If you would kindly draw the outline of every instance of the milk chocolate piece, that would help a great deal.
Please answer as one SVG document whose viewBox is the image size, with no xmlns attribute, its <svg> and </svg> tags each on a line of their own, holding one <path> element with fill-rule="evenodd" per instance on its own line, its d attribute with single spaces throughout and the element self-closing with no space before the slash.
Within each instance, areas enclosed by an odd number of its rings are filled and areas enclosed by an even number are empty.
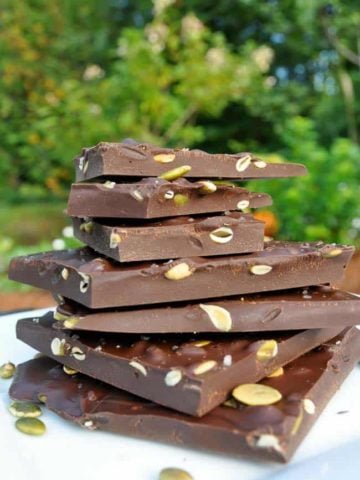
<svg viewBox="0 0 360 480">
<path fill-rule="evenodd" d="M 139 305 L 211 298 L 249 293 L 279 290 L 339 281 L 342 277 L 344 269 L 353 252 L 353 247 L 328 245 L 320 243 L 268 242 L 262 252 L 248 254 L 213 257 L 195 257 L 178 259 L 174 261 L 157 263 L 152 262 L 123 264 L 98 256 L 90 248 L 44 253 L 14 258 L 10 264 L 9 277 L 14 280 L 50 290 L 91 308 L 104 308 Z"/>
<path fill-rule="evenodd" d="M 39 319 L 24 319 L 17 323 L 17 338 L 44 354 L 80 372 L 160 404 L 188 414 L 202 416 L 224 401 L 232 388 L 241 383 L 254 383 L 285 364 L 341 332 L 344 327 L 287 332 L 271 333 L 201 335 L 201 338 L 188 335 L 178 335 L 156 336 L 105 334 L 78 332 L 74 335 L 70 332 L 60 331 L 53 328 L 54 321 L 52 312 Z"/>
<path fill-rule="evenodd" d="M 282 394 L 282 400 L 270 406 L 247 406 L 232 399 L 208 414 L 200 419 L 177 413 L 80 374 L 72 376 L 66 375 L 57 363 L 45 357 L 29 361 L 17 367 L 16 376 L 10 390 L 11 397 L 16 400 L 37 402 L 40 396 L 45 402 L 47 407 L 64 418 L 91 430 L 103 430 L 193 448 L 210 450 L 231 455 L 261 458 L 265 460 L 288 461 L 313 425 L 332 396 L 337 390 L 360 358 L 360 348 L 359 333 L 353 328 L 335 339 L 298 358 L 286 366 L 282 376 L 264 379 L 261 383 L 274 388 Z"/>
<path fill-rule="evenodd" d="M 250 215 L 245 215 L 238 212 L 233 212 L 226 215 L 207 217 L 177 217 L 157 222 L 136 222 L 122 224 L 118 221 L 73 218 L 74 232 L 75 236 L 96 251 L 121 262 L 154 260 L 176 258 L 186 256 L 207 256 L 254 252 L 263 250 L 264 228 L 264 223 L 255 219 Z"/>
<path fill-rule="evenodd" d="M 82 154 L 75 159 L 76 177 L 77 181 L 87 180 L 99 177 L 124 176 L 154 177 L 159 176 L 171 168 L 187 165 L 191 166 L 191 170 L 185 176 L 192 178 L 231 178 L 235 179 L 291 177 L 305 175 L 307 171 L 304 165 L 291 163 L 268 163 L 247 152 L 235 154 L 210 154 L 200 150 L 160 148 L 150 144 L 133 142 L 129 143 L 107 143 L 103 142 L 93 147 L 83 149 Z"/>
<path fill-rule="evenodd" d="M 228 210 L 242 210 L 247 207 L 256 208 L 272 205 L 271 197 L 266 194 L 252 193 L 243 188 L 225 185 L 221 185 L 212 193 L 203 193 L 204 185 L 199 182 L 192 183 L 183 178 L 171 182 L 158 178 L 147 178 L 131 183 L 117 183 L 113 182 L 97 183 L 80 183 L 72 185 L 70 193 L 67 211 L 70 216 L 81 217 L 122 218 L 133 218 L 146 219 L 216 212 L 222 212 Z"/>
<path fill-rule="evenodd" d="M 215 321 L 228 311 L 229 331 L 235 332 L 266 331 L 320 328 L 355 325 L 360 323 L 360 297 L 356 295 L 324 286 L 284 291 L 207 300 L 203 304 L 199 301 L 188 304 L 176 304 L 154 307 L 99 310 L 91 310 L 69 300 L 57 307 L 55 318 L 59 319 L 57 328 L 90 331 L 120 333 L 138 333 L 219 332 L 219 328 L 225 326 Z M 208 313 L 203 308 L 210 306 Z"/>
</svg>

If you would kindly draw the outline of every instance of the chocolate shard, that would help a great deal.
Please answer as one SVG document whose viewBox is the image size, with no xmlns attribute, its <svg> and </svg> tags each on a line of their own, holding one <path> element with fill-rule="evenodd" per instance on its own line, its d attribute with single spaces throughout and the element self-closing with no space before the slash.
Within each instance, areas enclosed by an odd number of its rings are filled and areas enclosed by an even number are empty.
<svg viewBox="0 0 360 480">
<path fill-rule="evenodd" d="M 264 223 L 255 219 L 250 215 L 246 215 L 239 212 L 230 212 L 223 216 L 200 217 L 177 217 L 155 222 L 135 222 L 123 224 L 118 221 L 110 220 L 73 218 L 74 233 L 76 237 L 98 252 L 121 262 L 155 260 L 184 257 L 185 256 L 208 256 L 255 252 L 263 249 L 264 237 Z"/>
<path fill-rule="evenodd" d="M 222 178 L 239 179 L 262 178 L 275 178 L 299 176 L 307 174 L 307 170 L 304 165 L 292 163 L 271 163 L 265 162 L 248 152 L 233 154 L 210 154 L 200 150 L 162 148 L 150 144 L 129 141 L 120 143 L 109 143 L 103 142 L 93 147 L 83 149 L 82 153 L 75 160 L 76 176 L 77 182 L 102 177 L 123 176 L 154 177 L 159 176 L 171 168 L 175 168 L 188 164 L 192 169 L 185 175 L 191 178 Z"/>
<path fill-rule="evenodd" d="M 40 319 L 28 319 L 20 320 L 17 325 L 17 338 L 44 354 L 75 370 L 173 409 L 196 416 L 202 416 L 224 401 L 232 388 L 239 384 L 255 382 L 287 363 L 340 333 L 344 327 L 273 333 L 231 334 L 208 335 L 200 337 L 192 335 L 179 335 L 156 336 L 105 334 L 78 332 L 74 334 L 53 328 L 54 320 L 51 312 Z"/>
<path fill-rule="evenodd" d="M 338 290 L 328 286 L 319 286 L 283 291 L 208 300 L 189 303 L 180 303 L 153 307 L 91 310 L 67 299 L 57 307 L 55 318 L 59 320 L 57 328 L 64 329 L 119 333 L 138 333 L 214 332 L 225 331 L 240 332 L 288 330 L 335 327 L 340 325 L 344 327 L 358 324 L 360 316 L 360 296 Z"/>
<path fill-rule="evenodd" d="M 49 408 L 66 419 L 92 430 L 103 430 L 170 443 L 190 448 L 210 450 L 237 456 L 253 456 L 265 460 L 288 461 L 313 425 L 331 397 L 335 393 L 360 357 L 359 331 L 352 327 L 333 340 L 298 358 L 284 368 L 283 375 L 265 379 L 260 383 L 276 390 L 283 397 L 275 404 L 264 406 L 247 406 L 233 398 L 200 419 L 183 415 L 142 399 L 80 374 L 69 376 L 64 373 L 61 365 L 45 357 L 32 360 L 18 366 L 16 376 L 10 390 L 11 397 L 16 400 L 37 402 L 40 396 Z"/>
<path fill-rule="evenodd" d="M 224 185 L 214 186 L 213 190 L 208 186 L 212 193 L 205 193 L 204 184 L 200 182 L 192 183 L 183 178 L 172 181 L 168 181 L 158 178 L 145 178 L 137 182 L 127 183 L 117 183 L 108 181 L 104 183 L 78 183 L 72 185 L 67 209 L 68 215 L 76 217 L 124 218 L 148 219 L 226 211 L 227 210 L 242 210 L 246 208 L 257 208 L 271 205 L 272 201 L 270 195 L 259 193 L 254 193 L 239 187 Z"/>
<path fill-rule="evenodd" d="M 139 305 L 211 298 L 249 293 L 279 290 L 339 281 L 343 277 L 343 272 L 354 251 L 353 247 L 328 245 L 322 243 L 268 242 L 262 252 L 248 254 L 213 257 L 194 257 L 159 263 L 118 263 L 97 255 L 89 248 L 44 253 L 14 258 L 10 264 L 9 273 L 10 279 L 50 290 L 91 308 L 104 308 Z"/>
</svg>

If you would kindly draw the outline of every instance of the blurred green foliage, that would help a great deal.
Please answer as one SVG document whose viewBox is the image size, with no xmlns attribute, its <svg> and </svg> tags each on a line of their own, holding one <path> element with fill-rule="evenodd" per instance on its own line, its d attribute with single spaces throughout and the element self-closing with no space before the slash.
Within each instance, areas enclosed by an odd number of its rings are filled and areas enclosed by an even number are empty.
<svg viewBox="0 0 360 480">
<path fill-rule="evenodd" d="M 2 202 L 43 201 L 52 198 L 64 200 L 73 175 L 72 160 L 83 146 L 130 137 L 160 144 L 203 148 L 213 152 L 249 150 L 281 160 L 302 162 L 308 166 L 310 177 L 258 183 L 253 187 L 274 195 L 274 209 L 280 220 L 280 236 L 298 240 L 323 240 L 355 243 L 359 241 L 359 183 L 360 177 L 359 124 L 360 102 L 355 93 L 359 91 L 360 77 L 358 49 L 360 14 L 356 1 L 288 0 L 244 0 L 215 2 L 208 0 L 162 0 L 130 2 L 123 0 L 52 0 L 2 0 L 0 46 L 0 183 Z M 27 244 L 32 233 L 25 229 L 22 243 Z M 43 241 L 41 234 L 35 241 Z"/>
</svg>

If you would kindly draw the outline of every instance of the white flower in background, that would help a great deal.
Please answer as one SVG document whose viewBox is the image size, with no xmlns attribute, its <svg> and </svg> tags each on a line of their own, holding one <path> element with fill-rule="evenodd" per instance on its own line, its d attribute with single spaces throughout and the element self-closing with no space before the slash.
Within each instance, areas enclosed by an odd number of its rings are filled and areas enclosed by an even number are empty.
<svg viewBox="0 0 360 480">
<path fill-rule="evenodd" d="M 360 229 L 360 218 L 354 218 L 352 221 L 352 226 L 356 229 Z"/>
<path fill-rule="evenodd" d="M 86 81 L 91 81 L 91 80 L 103 78 L 105 74 L 104 70 L 98 65 L 94 64 L 87 66 L 83 74 L 83 79 Z"/>
<path fill-rule="evenodd" d="M 268 76 L 264 81 L 264 85 L 267 87 L 271 88 L 275 86 L 277 82 L 277 80 L 275 76 Z"/>
<path fill-rule="evenodd" d="M 151 45 L 151 48 L 157 53 L 162 51 L 165 47 L 166 40 L 168 33 L 168 28 L 165 24 L 161 23 L 158 23 L 149 25 L 145 29 L 145 33 L 148 40 Z"/>
<path fill-rule="evenodd" d="M 89 112 L 95 115 L 99 115 L 102 111 L 102 109 L 100 105 L 96 104 L 89 104 L 88 109 L 89 107 Z"/>
<path fill-rule="evenodd" d="M 182 18 L 181 27 L 182 36 L 187 37 L 196 37 L 200 36 L 200 35 L 204 29 L 204 25 L 201 21 L 195 14 L 191 13 Z"/>
<path fill-rule="evenodd" d="M 212 48 L 207 51 L 206 56 L 206 60 L 210 65 L 213 69 L 218 69 L 224 66 L 226 57 L 225 58 L 225 53 L 224 49 L 220 48 Z"/>
<path fill-rule="evenodd" d="M 59 99 L 53 93 L 49 92 L 50 93 L 46 93 L 44 98 L 49 105 L 54 106 L 58 105 L 59 103 Z"/>
<path fill-rule="evenodd" d="M 67 226 L 63 229 L 62 234 L 65 238 L 73 238 L 74 234 L 74 231 L 72 226 Z"/>
<path fill-rule="evenodd" d="M 176 0 L 153 0 L 153 6 L 154 4 L 153 11 L 155 15 L 160 15 L 165 9 L 174 4 Z"/>
<path fill-rule="evenodd" d="M 117 56 L 121 58 L 121 57 L 125 57 L 128 53 L 129 47 L 127 39 L 121 39 L 118 44 L 118 46 L 116 50 Z"/>
<path fill-rule="evenodd" d="M 274 57 L 274 51 L 269 47 L 265 45 L 263 45 L 253 51 L 251 55 L 252 60 L 253 60 L 260 70 L 260 71 L 265 72 L 269 70 L 272 61 Z"/>
<path fill-rule="evenodd" d="M 62 239 L 54 239 L 52 243 L 52 248 L 55 250 L 61 250 L 65 249 L 65 241 Z"/>
</svg>

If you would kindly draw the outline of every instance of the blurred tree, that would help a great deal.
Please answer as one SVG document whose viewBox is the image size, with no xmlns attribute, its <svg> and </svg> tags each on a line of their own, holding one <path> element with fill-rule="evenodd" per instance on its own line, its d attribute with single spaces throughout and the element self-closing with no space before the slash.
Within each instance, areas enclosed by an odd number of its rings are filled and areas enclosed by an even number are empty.
<svg viewBox="0 0 360 480">
<path fill-rule="evenodd" d="M 357 227 L 349 224 L 360 215 L 356 206 L 356 183 L 359 179 L 359 100 L 356 96 L 360 81 L 358 48 L 360 19 L 357 2 L 335 0 L 330 4 L 321 0 L 268 0 L 264 2 L 245 0 L 214 2 L 207 0 L 162 0 L 131 2 L 124 0 L 54 0 L 50 3 L 43 0 L 3 0 L 0 21 L 0 119 L 0 185 L 9 198 L 22 198 L 30 195 L 64 195 L 72 177 L 72 159 L 83 146 L 129 136 L 162 144 L 195 146 L 213 151 L 255 150 L 263 153 L 276 151 L 289 160 L 304 161 L 312 172 L 312 179 L 272 184 L 280 220 L 281 233 L 295 238 L 319 236 L 331 240 L 352 238 Z M 334 207 L 322 200 L 316 210 L 303 188 L 315 188 L 316 174 L 326 185 L 352 199 Z M 286 195 L 301 195 L 301 203 L 291 203 Z M 295 206 L 307 212 L 304 217 L 294 218 Z M 325 229 L 318 229 L 326 218 Z"/>
</svg>

